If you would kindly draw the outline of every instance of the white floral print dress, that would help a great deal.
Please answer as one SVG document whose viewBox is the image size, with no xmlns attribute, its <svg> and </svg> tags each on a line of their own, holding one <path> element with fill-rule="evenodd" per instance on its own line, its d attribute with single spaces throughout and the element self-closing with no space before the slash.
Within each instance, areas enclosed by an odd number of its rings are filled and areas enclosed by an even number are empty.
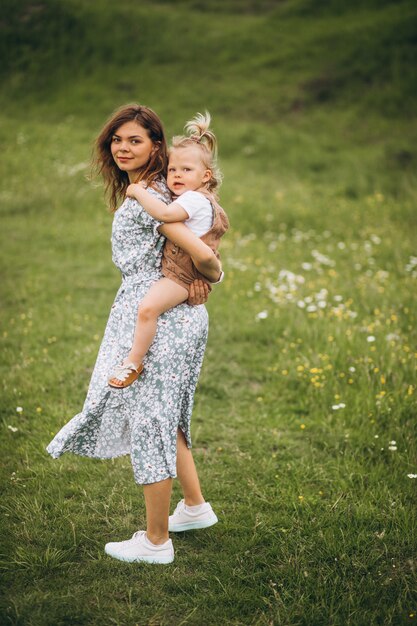
<svg viewBox="0 0 417 626">
<path fill-rule="evenodd" d="M 176 439 L 178 426 L 183 432 L 191 448 L 190 423 L 195 389 L 203 360 L 208 330 L 208 315 L 204 306 L 179 305 L 160 316 L 155 339 L 144 361 L 144 371 L 137 381 L 125 389 L 113 389 L 107 382 L 113 368 L 127 355 L 132 343 L 138 306 L 152 284 L 162 276 L 160 268 L 165 239 L 157 230 L 160 223 L 150 217 L 136 200 L 127 198 L 115 213 L 112 231 L 112 259 L 122 274 L 122 282 L 112 307 L 90 383 L 83 410 L 62 428 L 47 447 L 47 451 L 56 459 L 65 452 L 102 459 L 130 454 L 136 483 L 142 484 L 154 483 L 176 475 Z M 160 193 L 150 190 L 161 199 L 169 201 L 167 188 L 160 184 Z"/>
</svg>

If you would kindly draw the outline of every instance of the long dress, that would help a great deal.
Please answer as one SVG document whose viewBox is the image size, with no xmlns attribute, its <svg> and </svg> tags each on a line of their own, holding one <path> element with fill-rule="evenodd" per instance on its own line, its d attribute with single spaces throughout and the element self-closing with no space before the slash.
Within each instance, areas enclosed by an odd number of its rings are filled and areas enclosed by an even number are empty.
<svg viewBox="0 0 417 626">
<path fill-rule="evenodd" d="M 57 434 L 46 449 L 54 459 L 67 452 L 89 457 L 104 459 L 130 454 L 135 480 L 138 484 L 154 483 L 176 475 L 176 440 L 178 427 L 183 431 L 188 445 L 191 448 L 190 423 L 195 389 L 203 360 L 208 330 L 208 316 L 204 305 L 192 306 L 183 303 L 160 316 L 156 336 L 144 360 L 144 371 L 137 381 L 125 389 L 113 389 L 107 382 L 113 368 L 127 356 L 132 344 L 139 304 L 153 283 L 161 277 L 161 261 L 165 239 L 157 230 L 160 223 L 150 217 L 136 200 L 127 198 L 115 213 L 112 230 L 112 258 L 122 275 L 122 282 L 113 303 L 82 411 L 70 420 Z M 151 190 L 160 199 L 168 201 L 167 188 L 161 183 L 158 192 Z"/>
</svg>

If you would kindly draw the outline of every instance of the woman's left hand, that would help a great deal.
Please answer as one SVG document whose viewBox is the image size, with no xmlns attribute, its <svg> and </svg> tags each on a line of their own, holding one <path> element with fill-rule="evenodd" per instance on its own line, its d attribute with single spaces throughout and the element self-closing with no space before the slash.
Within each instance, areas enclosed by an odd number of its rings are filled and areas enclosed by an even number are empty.
<svg viewBox="0 0 417 626">
<path fill-rule="evenodd" d="M 195 279 L 193 283 L 190 284 L 189 295 L 187 303 L 193 306 L 203 304 L 207 301 L 208 297 L 209 291 L 208 285 L 203 281 L 199 279 Z"/>
</svg>

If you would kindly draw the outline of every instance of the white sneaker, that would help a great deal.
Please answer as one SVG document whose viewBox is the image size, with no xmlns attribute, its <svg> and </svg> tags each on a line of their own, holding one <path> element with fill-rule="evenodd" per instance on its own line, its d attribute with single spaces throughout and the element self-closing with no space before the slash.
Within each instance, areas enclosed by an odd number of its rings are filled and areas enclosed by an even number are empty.
<svg viewBox="0 0 417 626">
<path fill-rule="evenodd" d="M 178 504 L 173 514 L 169 518 L 169 532 L 177 532 L 207 528 L 217 523 L 218 519 L 208 502 L 203 503 L 197 513 L 191 511 L 187 508 L 183 499 Z"/>
<path fill-rule="evenodd" d="M 138 531 L 133 534 L 131 539 L 119 542 L 110 542 L 105 545 L 105 552 L 116 559 L 128 562 L 140 562 L 164 564 L 171 563 L 174 559 L 174 551 L 171 539 L 167 540 L 164 544 L 158 545 L 154 545 L 147 540 L 145 531 Z"/>
</svg>

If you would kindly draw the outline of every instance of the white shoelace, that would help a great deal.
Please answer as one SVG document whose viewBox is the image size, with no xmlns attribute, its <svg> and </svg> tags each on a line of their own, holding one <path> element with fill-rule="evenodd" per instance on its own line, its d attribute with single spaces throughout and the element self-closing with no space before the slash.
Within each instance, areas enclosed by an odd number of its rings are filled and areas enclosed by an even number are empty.
<svg viewBox="0 0 417 626">
<path fill-rule="evenodd" d="M 181 512 L 181 511 L 185 510 L 185 503 L 184 499 L 183 499 L 179 501 L 174 511 L 173 515 L 174 515 Z"/>
<path fill-rule="evenodd" d="M 137 531 L 133 534 L 132 539 L 140 538 L 138 537 L 145 535 L 145 532 L 147 531 Z"/>
</svg>

